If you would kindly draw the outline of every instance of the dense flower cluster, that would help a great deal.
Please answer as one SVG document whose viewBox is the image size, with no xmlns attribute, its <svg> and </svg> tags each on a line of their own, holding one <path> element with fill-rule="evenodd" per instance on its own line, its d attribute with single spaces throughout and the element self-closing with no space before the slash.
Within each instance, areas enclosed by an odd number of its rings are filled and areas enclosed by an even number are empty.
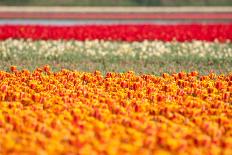
<svg viewBox="0 0 232 155">
<path fill-rule="evenodd" d="M 6 25 L 0 26 L 0 39 L 2 40 L 10 38 L 20 38 L 29 39 L 27 38 L 36 39 L 50 39 L 55 40 L 60 39 L 71 40 L 69 39 L 82 40 L 93 40 L 97 39 L 104 40 L 111 40 L 132 41 L 155 40 L 171 41 L 172 40 L 182 41 L 199 40 L 213 41 L 213 40 L 217 39 L 221 41 L 232 40 L 232 24 L 214 24 L 204 25 L 199 24 L 179 25 L 155 25 L 149 24 L 147 25 L 101 25 L 61 26 L 51 26 L 29 25 L 25 26 L 21 25 Z"/>
<path fill-rule="evenodd" d="M 199 41 L 185 42 L 180 42 L 174 41 L 170 42 L 154 41 L 130 42 L 104 41 L 99 40 L 87 41 L 63 41 L 59 40 L 51 41 L 45 41 L 41 40 L 37 41 L 27 40 L 17 40 L 7 39 L 9 40 L 0 41 L 0 57 L 4 59 L 13 58 L 19 58 L 23 57 L 27 58 L 31 56 L 37 57 L 50 58 L 59 58 L 65 56 L 75 57 L 75 55 L 79 55 L 93 58 L 111 57 L 132 58 L 137 58 L 144 59 L 156 57 L 177 56 L 196 56 L 200 57 L 221 58 L 227 58 L 232 57 L 232 46 L 231 42 L 220 43 L 216 41 L 214 42 Z"/>
<path fill-rule="evenodd" d="M 232 102 L 231 98 L 232 86 L 232 74 L 226 75 L 217 75 L 213 73 L 206 76 L 199 76 L 196 71 L 189 73 L 182 72 L 170 75 L 165 72 L 161 77 L 150 75 L 136 75 L 131 71 L 124 73 L 119 73 L 109 72 L 104 76 L 98 71 L 91 73 L 66 70 L 64 69 L 58 72 L 52 72 L 49 66 L 38 68 L 32 72 L 26 70 L 18 71 L 16 66 L 11 66 L 11 73 L 0 71 L 0 154 L 113 154 L 174 154 L 211 154 L 232 154 Z"/>
</svg>

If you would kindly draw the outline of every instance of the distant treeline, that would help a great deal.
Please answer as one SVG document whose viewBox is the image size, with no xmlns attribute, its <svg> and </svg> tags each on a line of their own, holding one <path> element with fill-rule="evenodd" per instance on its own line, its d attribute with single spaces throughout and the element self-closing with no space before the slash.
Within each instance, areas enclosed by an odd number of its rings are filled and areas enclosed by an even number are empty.
<svg viewBox="0 0 232 155">
<path fill-rule="evenodd" d="M 23 6 L 27 5 L 36 6 L 231 6 L 232 4 L 232 0 L 0 0 L 0 5 L 18 5 Z"/>
</svg>

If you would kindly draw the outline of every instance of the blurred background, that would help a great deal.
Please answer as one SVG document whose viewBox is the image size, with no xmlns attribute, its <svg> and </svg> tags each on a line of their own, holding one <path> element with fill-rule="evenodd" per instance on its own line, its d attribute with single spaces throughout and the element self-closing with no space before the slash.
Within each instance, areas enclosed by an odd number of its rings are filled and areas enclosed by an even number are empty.
<svg viewBox="0 0 232 155">
<path fill-rule="evenodd" d="M 126 24 L 130 23 L 135 24 L 145 23 L 147 24 L 151 23 L 164 24 L 193 23 L 232 23 L 232 0 L 0 0 L 0 25 L 5 24 L 49 24 L 62 25 L 85 24 Z"/>
<path fill-rule="evenodd" d="M 231 6 L 232 4 L 232 0 L 0 0 L 0 5 L 6 5 L 33 6 Z"/>
<path fill-rule="evenodd" d="M 60 68 L 75 69 L 86 71 L 100 70 L 103 72 L 112 71 L 121 72 L 133 70 L 137 73 L 148 73 L 157 74 L 165 72 L 171 73 L 173 72 L 198 70 L 201 73 L 207 74 L 211 69 L 219 73 L 225 73 L 231 71 L 232 65 L 232 55 L 228 56 L 232 51 L 232 43 L 228 42 L 221 44 L 218 42 L 205 42 L 176 43 L 175 41 L 171 44 L 163 42 L 145 42 L 133 44 L 122 42 L 107 43 L 97 41 L 80 43 L 81 42 L 73 43 L 62 41 L 51 41 L 47 42 L 41 41 L 15 40 L 9 39 L 0 41 L 0 62 L 1 60 L 0 70 L 6 70 L 12 65 L 20 66 L 32 70 L 37 67 L 45 64 L 49 64 L 59 71 Z M 232 0 L 0 0 L 0 28 L 6 26 L 40 25 L 66 26 L 73 25 L 100 25 L 149 24 L 168 25 L 189 24 L 232 24 Z M 130 53 L 137 52 L 134 57 L 126 56 L 118 57 L 114 56 L 114 51 L 118 50 L 122 53 Z M 150 56 L 151 52 L 156 53 L 159 51 L 172 51 L 168 54 L 160 56 Z M 21 27 L 19 34 L 23 33 L 28 34 L 38 32 L 33 29 L 28 29 L 31 31 L 26 31 Z M 206 57 L 192 56 L 191 51 L 202 53 L 206 53 Z M 103 53 L 102 56 L 85 56 L 86 51 L 90 53 Z M 227 33 L 228 29 L 221 29 L 219 30 L 223 34 Z M 83 31 L 83 36 L 88 36 L 88 31 Z M 147 51 L 148 54 L 140 54 L 141 51 Z M 162 35 L 170 35 L 164 33 L 160 31 Z M 0 33 L 5 31 L 0 29 Z M 204 36 L 200 32 L 199 35 Z M 11 33 L 14 34 L 14 29 Z M 40 55 L 38 54 L 43 49 Z M 109 55 L 105 56 L 106 52 Z"/>
</svg>

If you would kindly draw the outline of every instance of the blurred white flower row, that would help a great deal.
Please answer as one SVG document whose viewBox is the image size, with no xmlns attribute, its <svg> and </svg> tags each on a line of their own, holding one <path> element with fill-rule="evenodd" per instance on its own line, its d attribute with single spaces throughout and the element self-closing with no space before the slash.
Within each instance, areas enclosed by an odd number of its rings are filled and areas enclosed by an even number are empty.
<svg viewBox="0 0 232 155">
<path fill-rule="evenodd" d="M 90 57 L 104 57 L 108 56 L 131 57 L 144 59 L 153 57 L 154 56 L 159 57 L 171 55 L 174 56 L 187 56 L 192 55 L 202 57 L 212 57 L 219 58 L 232 57 L 232 43 L 230 42 L 220 43 L 216 41 L 214 42 L 199 41 L 185 42 L 180 42 L 174 41 L 170 42 L 154 41 L 132 42 L 127 42 L 105 41 L 100 40 L 88 41 L 65 41 L 61 40 L 55 41 L 46 41 L 42 40 L 38 41 L 26 40 L 21 40 L 7 39 L 9 40 L 0 41 L 0 58 L 15 58 L 25 56 L 23 57 L 32 56 L 38 56 L 46 58 L 56 58 L 61 57 L 65 55 L 82 55 Z"/>
</svg>

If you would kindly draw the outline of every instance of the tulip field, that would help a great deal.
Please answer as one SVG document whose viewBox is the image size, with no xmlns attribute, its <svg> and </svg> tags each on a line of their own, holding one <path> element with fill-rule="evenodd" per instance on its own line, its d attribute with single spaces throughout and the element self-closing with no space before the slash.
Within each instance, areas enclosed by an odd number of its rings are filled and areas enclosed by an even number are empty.
<svg viewBox="0 0 232 155">
<path fill-rule="evenodd" d="M 175 154 L 198 155 L 232 155 L 232 149 L 232 24 L 196 24 L 174 25 L 115 25 L 57 26 L 27 25 L 0 25 L 0 155 L 50 155 L 54 154 L 61 155 L 151 155 L 156 154 L 164 155 Z"/>
<path fill-rule="evenodd" d="M 9 71 L 9 66 L 16 65 L 21 69 L 25 68 L 32 70 L 45 64 L 49 64 L 54 72 L 62 68 L 67 69 L 92 72 L 98 70 L 105 74 L 110 71 L 115 72 L 125 72 L 129 70 L 133 70 L 137 73 L 146 73 L 159 75 L 165 72 L 170 73 L 185 71 L 189 72 L 196 70 L 202 74 L 207 74 L 213 71 L 218 74 L 223 73 L 229 73 L 232 65 L 232 53 L 231 49 L 232 31 L 232 24 L 219 24 L 163 25 L 100 25 L 54 26 L 32 25 L 4 25 L 0 26 L 0 58 L 1 62 L 0 69 Z"/>
</svg>

